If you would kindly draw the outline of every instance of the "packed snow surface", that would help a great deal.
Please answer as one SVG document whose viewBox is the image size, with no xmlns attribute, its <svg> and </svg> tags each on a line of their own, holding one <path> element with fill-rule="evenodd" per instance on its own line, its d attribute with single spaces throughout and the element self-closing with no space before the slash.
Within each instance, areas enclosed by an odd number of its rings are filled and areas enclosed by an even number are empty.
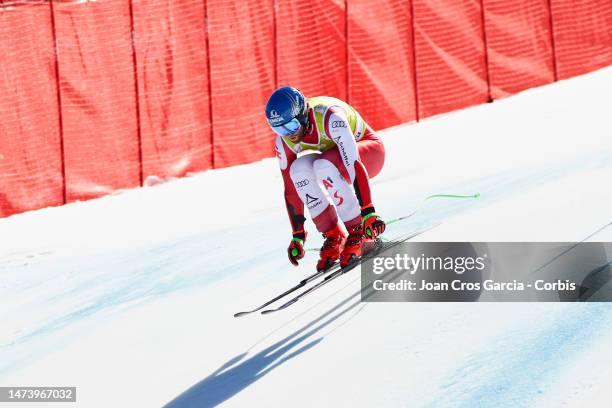
<svg viewBox="0 0 612 408">
<path fill-rule="evenodd" d="M 310 252 L 296 269 L 285 258 L 291 233 L 282 198 L 282 182 L 275 158 L 251 164 L 206 172 L 187 178 L 89 201 L 17 215 L 0 221 L 0 386 L 76 386 L 78 407 L 205 407 L 219 405 L 235 407 L 343 407 L 515 407 L 604 406 L 612 380 L 612 308 L 609 304 L 513 303 L 360 303 L 358 272 L 351 272 L 283 312 L 265 316 L 254 314 L 237 320 L 232 314 L 257 306 L 313 272 L 317 252 Z M 420 209 L 411 219 L 388 226 L 387 237 L 435 225 L 419 241 L 612 241 L 612 67 L 530 91 L 502 100 L 381 132 L 388 153 L 384 170 L 371 182 L 377 211 L 387 220 Z M 470 194 L 481 193 L 480 199 L 422 199 L 435 193 Z M 322 241 L 309 221 L 308 248 L 317 247 Z"/>
</svg>

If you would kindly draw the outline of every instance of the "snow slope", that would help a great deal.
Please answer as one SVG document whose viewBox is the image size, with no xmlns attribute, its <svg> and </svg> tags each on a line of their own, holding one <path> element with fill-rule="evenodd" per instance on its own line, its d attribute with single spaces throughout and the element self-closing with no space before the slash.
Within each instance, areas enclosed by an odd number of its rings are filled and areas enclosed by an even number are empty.
<svg viewBox="0 0 612 408">
<path fill-rule="evenodd" d="M 603 406 L 611 381 L 612 306 L 605 304 L 423 304 L 419 303 L 373 304 L 359 303 L 359 274 L 348 274 L 306 300 L 281 313 L 235 319 L 232 313 L 251 308 L 295 283 L 314 268 L 316 254 L 311 252 L 298 268 L 293 268 L 284 256 L 290 233 L 282 199 L 282 182 L 275 160 L 207 172 L 193 177 L 90 201 L 0 219 L 0 385 L 77 386 L 78 407 L 335 406 L 389 406 L 430 407 Z M 373 194 L 382 217 L 391 218 L 411 212 L 427 196 L 434 193 L 481 194 L 480 200 L 438 199 L 426 202 L 412 219 L 389 226 L 388 236 L 442 223 L 418 239 L 472 241 L 612 241 L 612 197 L 612 67 L 588 75 L 532 90 L 510 98 L 382 132 L 388 152 L 384 171 L 373 181 Z M 311 233 L 307 246 L 315 247 L 322 242 L 308 222 Z"/>
</svg>

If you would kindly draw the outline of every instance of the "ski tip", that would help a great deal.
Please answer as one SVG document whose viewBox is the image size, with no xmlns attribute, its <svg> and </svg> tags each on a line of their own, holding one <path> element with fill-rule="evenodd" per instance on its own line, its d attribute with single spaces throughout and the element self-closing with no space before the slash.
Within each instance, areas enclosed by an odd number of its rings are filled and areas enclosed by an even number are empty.
<svg viewBox="0 0 612 408">
<path fill-rule="evenodd" d="M 261 312 L 262 315 L 267 314 L 268 314 L 282 310 L 290 306 L 298 301 L 298 299 L 294 299 L 290 301 L 275 309 L 268 309 Z"/>
<path fill-rule="evenodd" d="M 242 317 L 248 314 L 250 314 L 250 312 L 237 312 L 239 313 L 235 313 L 233 316 L 236 318 Z"/>
</svg>

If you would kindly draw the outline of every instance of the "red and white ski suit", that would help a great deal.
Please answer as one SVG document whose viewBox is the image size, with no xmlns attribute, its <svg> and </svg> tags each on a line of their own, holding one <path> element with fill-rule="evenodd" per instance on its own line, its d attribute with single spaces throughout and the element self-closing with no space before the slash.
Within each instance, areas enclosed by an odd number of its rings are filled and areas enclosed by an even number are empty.
<svg viewBox="0 0 612 408">
<path fill-rule="evenodd" d="M 370 210 L 373 206 L 368 178 L 378 175 L 384 165 L 385 151 L 383 142 L 351 106 L 335 98 L 323 97 L 307 98 L 308 108 L 309 126 L 301 142 L 294 144 L 287 138 L 277 135 L 275 145 L 276 152 L 284 181 L 286 205 L 294 235 L 304 233 L 304 204 L 308 208 L 314 223 L 319 231 L 323 233 L 334 227 L 338 221 L 338 217 L 350 228 L 361 222 L 361 212 Z"/>
</svg>

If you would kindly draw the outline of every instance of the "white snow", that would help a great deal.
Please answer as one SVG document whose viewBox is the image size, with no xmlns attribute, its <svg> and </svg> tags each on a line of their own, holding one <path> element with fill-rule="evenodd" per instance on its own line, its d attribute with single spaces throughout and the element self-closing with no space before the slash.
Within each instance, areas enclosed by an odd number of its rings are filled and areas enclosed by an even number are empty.
<svg viewBox="0 0 612 408">
<path fill-rule="evenodd" d="M 95 200 L 13 216 L 0 221 L 0 386 L 77 386 L 77 407 L 143 406 L 196 407 L 216 406 L 387 406 L 432 407 L 601 406 L 612 383 L 611 358 L 612 308 L 609 304 L 479 303 L 469 304 L 359 303 L 359 274 L 349 273 L 314 295 L 278 314 L 233 319 L 233 313 L 256 306 L 295 283 L 313 270 L 317 254 L 311 251 L 298 269 L 288 263 L 285 253 L 290 235 L 276 158 L 252 164 L 207 172 L 191 177 Z M 612 241 L 612 67 L 584 76 L 539 88 L 499 101 L 382 132 L 387 150 L 386 168 L 372 183 L 377 210 L 385 219 L 411 213 L 427 195 L 438 193 L 468 194 L 481 193 L 480 199 L 433 199 L 426 202 L 412 219 L 389 226 L 388 236 L 442 223 L 418 238 L 424 241 Z M 310 222 L 309 248 L 322 243 Z"/>
</svg>

